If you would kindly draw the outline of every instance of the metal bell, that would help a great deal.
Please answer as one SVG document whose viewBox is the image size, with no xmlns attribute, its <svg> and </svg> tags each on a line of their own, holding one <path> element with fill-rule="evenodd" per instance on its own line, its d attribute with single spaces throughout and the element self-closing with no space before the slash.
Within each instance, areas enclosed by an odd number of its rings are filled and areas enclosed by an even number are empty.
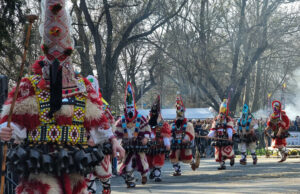
<svg viewBox="0 0 300 194">
<path fill-rule="evenodd" d="M 42 157 L 42 170 L 45 172 L 53 173 L 51 172 L 53 172 L 52 161 L 51 157 L 47 154 L 43 154 Z"/>
</svg>

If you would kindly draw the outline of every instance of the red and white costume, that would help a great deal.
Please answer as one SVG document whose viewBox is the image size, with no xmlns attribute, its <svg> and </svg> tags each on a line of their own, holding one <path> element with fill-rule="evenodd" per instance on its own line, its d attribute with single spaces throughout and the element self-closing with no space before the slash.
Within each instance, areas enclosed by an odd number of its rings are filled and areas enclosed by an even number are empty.
<svg viewBox="0 0 300 194">
<path fill-rule="evenodd" d="M 287 154 L 288 152 L 286 148 L 287 143 L 286 140 L 287 135 L 284 134 L 288 134 L 289 124 L 290 122 L 288 117 L 285 112 L 281 108 L 281 103 L 278 101 L 273 101 L 272 103 L 273 113 L 271 114 L 267 123 L 267 127 L 271 129 L 273 131 L 274 135 L 272 141 L 272 147 L 274 148 L 278 148 L 280 152 L 282 159 L 278 162 L 282 162 L 286 160 Z M 280 135 L 277 133 L 281 133 Z"/>
<path fill-rule="evenodd" d="M 220 163 L 220 168 L 217 168 L 220 170 L 225 169 L 225 160 L 229 158 L 231 167 L 234 163 L 234 158 L 235 158 L 232 141 L 232 137 L 234 132 L 233 129 L 233 123 L 232 119 L 228 116 L 227 115 L 227 100 L 224 100 L 220 107 L 220 111 L 218 116 L 215 118 L 208 136 L 209 137 L 215 138 L 215 141 L 213 141 L 213 145 L 215 146 L 215 160 Z"/>
<path fill-rule="evenodd" d="M 149 165 L 149 167 L 151 171 L 149 178 L 155 180 L 155 182 L 160 182 L 161 180 L 161 169 L 164 164 L 165 160 L 165 151 L 168 151 L 170 148 L 171 126 L 166 122 L 164 122 L 160 112 L 160 96 L 158 96 L 156 100 L 152 106 L 150 112 L 150 118 L 148 122 L 150 127 L 151 127 L 151 138 L 152 146 L 150 147 L 151 151 L 148 153 L 147 157 Z"/>
<path fill-rule="evenodd" d="M 217 126 L 218 120 L 216 117 L 213 123 L 212 126 L 212 127 L 208 136 L 211 137 L 221 138 L 227 135 L 227 138 L 232 138 L 233 132 L 233 123 L 232 119 L 228 116 L 225 123 L 224 121 L 224 125 L 226 122 L 226 127 L 222 126 Z M 225 146 L 215 146 L 215 158 L 216 162 L 221 162 L 225 159 L 230 159 L 234 158 L 234 153 L 232 145 L 229 145 Z"/>
<path fill-rule="evenodd" d="M 138 140 L 149 139 L 151 131 L 149 127 L 148 123 L 145 117 L 139 114 L 137 110 L 136 111 L 136 106 L 134 96 L 134 91 L 132 86 L 130 82 L 128 82 L 126 87 L 125 94 L 125 112 L 123 116 L 116 122 L 116 128 L 115 135 L 123 141 L 131 140 L 129 141 L 133 142 L 137 142 Z M 133 173 L 135 169 L 142 174 L 142 182 L 144 185 L 147 181 L 147 177 L 146 175 L 149 169 L 147 158 L 145 152 L 137 151 L 130 152 L 126 149 L 125 159 L 120 169 L 120 173 L 125 176 L 125 181 L 127 184 L 128 188 L 135 187 L 135 179 Z"/>
<path fill-rule="evenodd" d="M 87 145 L 87 134 L 102 134 L 97 136 L 106 141 L 113 137 L 113 133 L 102 108 L 102 104 L 91 84 L 87 79 L 81 77 L 75 76 L 70 57 L 72 50 L 72 40 L 69 30 L 69 18 L 65 9 L 65 0 L 42 0 L 42 7 L 43 13 L 42 24 L 40 29 L 43 40 L 43 50 L 46 57 L 43 57 L 33 65 L 35 75 L 28 77 L 22 79 L 12 117 L 13 138 L 18 142 L 28 142 L 37 150 L 40 143 L 51 148 L 49 152 L 43 153 L 50 155 L 56 151 L 60 151 L 58 146 L 51 147 L 54 143 L 65 149 L 75 147 L 76 144 Z M 84 177 L 79 171 L 73 170 L 72 174 L 65 171 L 60 175 L 57 173 L 30 173 L 22 178 L 16 189 L 16 194 L 26 194 L 30 193 L 43 194 L 88 194 L 87 185 Z M 0 130 L 8 125 L 6 124 L 15 89 L 10 92 L 1 114 Z M 100 138 L 96 138 L 93 140 L 97 143 Z M 53 161 L 53 167 L 59 161 Z M 26 146 L 26 144 L 20 144 L 19 147 Z"/>
<path fill-rule="evenodd" d="M 166 122 L 164 122 L 162 127 L 160 130 L 161 135 L 160 136 L 158 141 L 165 146 L 170 146 L 171 130 L 169 129 L 171 129 L 170 125 Z M 148 155 L 147 157 L 148 159 L 149 167 L 150 169 L 157 168 L 161 168 L 164 164 L 165 158 L 165 154 L 163 153 L 152 156 Z M 157 128 L 151 128 L 151 137 L 152 141 L 156 141 L 157 140 L 156 136 L 156 132 Z"/>
<path fill-rule="evenodd" d="M 171 132 L 172 133 L 171 138 L 171 148 L 170 159 L 173 166 L 175 172 L 172 174 L 175 176 L 180 176 L 181 174 L 180 166 L 179 162 L 181 161 L 184 163 L 191 163 L 193 157 L 192 154 L 192 141 L 194 140 L 195 136 L 194 128 L 192 123 L 188 122 L 184 115 L 185 109 L 182 99 L 179 95 L 176 100 L 176 119 L 172 125 Z"/>
<path fill-rule="evenodd" d="M 103 189 L 102 193 L 107 194 L 111 193 L 110 192 L 110 182 L 112 175 L 112 170 L 111 155 L 105 155 L 104 159 L 103 160 L 100 164 L 101 165 L 96 166 L 95 169 L 94 173 L 87 176 L 87 179 L 91 182 L 90 186 L 97 186 L 93 183 L 96 176 L 99 180 L 102 182 L 103 188 Z M 91 82 L 91 84 L 97 93 L 98 97 L 101 101 L 102 95 L 100 91 L 98 81 L 94 76 L 90 75 L 86 78 Z M 91 136 L 94 140 L 94 142 L 98 144 L 102 144 L 105 143 L 105 139 L 102 138 L 104 134 L 100 134 L 102 133 L 98 131 L 96 132 L 91 132 Z M 104 108 L 104 114 L 108 120 L 111 128 L 112 126 L 112 131 L 114 132 L 113 126 L 114 126 L 115 121 L 113 116 L 108 108 Z M 96 190 L 96 187 L 92 189 Z"/>
</svg>

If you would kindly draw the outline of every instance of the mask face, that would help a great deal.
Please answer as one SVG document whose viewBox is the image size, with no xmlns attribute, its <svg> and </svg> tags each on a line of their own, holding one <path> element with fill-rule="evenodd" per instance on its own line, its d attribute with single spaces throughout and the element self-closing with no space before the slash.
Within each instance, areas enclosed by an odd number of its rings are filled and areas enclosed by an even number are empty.
<svg viewBox="0 0 300 194">
<path fill-rule="evenodd" d="M 134 117 L 135 111 L 134 107 L 127 107 L 127 114 L 129 118 L 133 118 Z"/>
<path fill-rule="evenodd" d="M 276 106 L 276 104 L 273 108 L 274 113 L 279 113 L 280 111 L 279 106 Z"/>
<path fill-rule="evenodd" d="M 243 112 L 242 110 L 243 114 L 247 114 L 249 110 L 248 106 L 245 104 L 243 108 Z"/>
<path fill-rule="evenodd" d="M 157 124 L 158 114 L 154 114 L 152 113 L 150 118 L 149 121 L 149 125 L 152 127 L 156 127 L 158 123 Z"/>
<path fill-rule="evenodd" d="M 177 127 L 180 127 L 182 125 L 183 121 L 182 119 L 177 119 L 175 124 L 176 124 Z"/>
<path fill-rule="evenodd" d="M 220 113 L 218 116 L 218 120 L 222 122 L 223 121 L 227 118 L 226 117 L 224 113 Z"/>
<path fill-rule="evenodd" d="M 179 106 L 178 104 L 177 107 L 176 111 L 177 117 L 181 118 L 182 117 L 184 116 L 184 111 L 183 107 Z"/>
</svg>

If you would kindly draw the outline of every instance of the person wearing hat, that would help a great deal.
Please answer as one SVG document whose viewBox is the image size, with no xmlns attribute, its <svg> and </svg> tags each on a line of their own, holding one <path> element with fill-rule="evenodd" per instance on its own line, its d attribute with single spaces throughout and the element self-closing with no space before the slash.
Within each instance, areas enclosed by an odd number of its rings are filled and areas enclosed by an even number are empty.
<svg viewBox="0 0 300 194">
<path fill-rule="evenodd" d="M 180 176 L 181 172 L 180 161 L 190 164 L 192 161 L 193 156 L 192 153 L 192 141 L 194 140 L 195 136 L 194 128 L 192 123 L 188 122 L 187 118 L 185 118 L 185 109 L 181 96 L 178 95 L 176 99 L 176 118 L 173 123 L 172 125 L 171 132 L 172 133 L 171 140 L 171 152 L 169 157 L 170 157 L 171 162 L 173 165 L 174 171 L 173 176 Z"/>
<path fill-rule="evenodd" d="M 208 135 L 207 136 L 213 139 L 212 144 L 215 148 L 215 159 L 220 165 L 220 167 L 218 167 L 218 170 L 222 170 L 226 169 L 225 162 L 226 158 L 230 160 L 230 165 L 233 166 L 234 164 L 234 160 L 235 156 L 234 154 L 232 138 L 233 134 L 233 120 L 228 115 L 228 110 L 227 99 L 223 99 L 225 100 L 221 103 L 219 112 L 218 116 L 214 119 L 212 126 Z"/>
<path fill-rule="evenodd" d="M 111 155 L 107 154 L 103 160 L 95 167 L 95 171 L 87 176 L 87 178 L 89 181 L 89 189 L 91 192 L 95 192 L 97 190 L 95 182 L 95 178 L 97 178 L 101 181 L 103 190 L 102 189 L 102 194 L 110 194 L 111 192 L 111 186 L 112 168 Z M 108 103 L 104 100 L 100 91 L 98 80 L 93 76 L 88 74 L 87 78 L 91 83 L 91 84 L 95 90 L 99 99 L 103 102 L 103 108 L 104 114 L 108 120 L 109 124 L 112 129 L 113 133 L 115 130 L 115 120 L 110 111 Z M 97 132 L 95 131 L 91 134 L 95 140 L 96 138 L 97 140 L 97 144 L 102 145 L 108 142 L 103 138 L 101 132 Z"/>
<path fill-rule="evenodd" d="M 124 178 L 128 188 L 132 188 L 136 186 L 135 182 L 136 180 L 133 173 L 135 169 L 141 173 L 142 179 L 142 184 L 147 184 L 147 173 L 149 169 L 146 153 L 148 150 L 148 141 L 150 137 L 151 130 L 145 117 L 138 113 L 136 106 L 134 92 L 133 88 L 130 82 L 128 82 L 125 91 L 124 103 L 125 105 L 124 114 L 116 123 L 116 129 L 115 133 L 117 137 L 122 139 L 122 144 L 125 149 L 126 153 L 125 158 L 120 169 L 120 173 Z"/>
<path fill-rule="evenodd" d="M 256 149 L 257 145 L 257 138 L 255 132 L 255 128 L 257 128 L 257 125 L 254 125 L 252 121 L 253 116 L 252 115 L 247 104 L 244 104 L 241 117 L 238 120 L 237 124 L 238 140 L 239 138 L 238 148 L 241 153 L 241 157 L 240 164 L 245 165 L 247 164 L 247 148 L 250 152 L 253 160 L 253 165 L 256 165 L 257 163 Z"/>
<path fill-rule="evenodd" d="M 161 113 L 160 104 L 160 96 L 158 95 L 150 110 L 150 117 L 148 122 L 150 127 L 151 127 L 151 143 L 150 151 L 147 155 L 147 159 L 149 164 L 150 172 L 149 178 L 154 180 L 156 182 L 160 182 L 162 181 L 161 176 L 161 168 L 163 167 L 165 159 L 165 153 L 169 151 L 170 151 L 170 144 L 171 128 L 169 124 L 163 120 Z"/>
<path fill-rule="evenodd" d="M 288 117 L 285 112 L 282 109 L 280 101 L 276 100 L 272 102 L 272 106 L 273 112 L 270 116 L 267 122 L 267 127 L 265 128 L 265 132 L 269 131 L 267 130 L 272 130 L 272 144 L 273 148 L 277 148 L 279 151 L 281 156 L 281 160 L 277 162 L 283 162 L 287 159 L 288 153 L 288 149 L 287 151 L 286 146 L 287 144 L 286 139 L 289 135 L 288 131 L 290 122 Z"/>
<path fill-rule="evenodd" d="M 105 150 L 98 146 L 99 136 L 94 138 L 92 134 L 101 133 L 101 138 L 112 143 L 112 150 L 115 156 L 118 151 L 120 156 L 124 157 L 124 150 L 114 136 L 103 110 L 102 103 L 88 80 L 75 74 L 70 56 L 73 50 L 73 43 L 70 31 L 71 22 L 65 8 L 65 0 L 42 0 L 41 4 L 42 12 L 42 23 L 40 27 L 40 31 L 42 38 L 42 48 L 44 55 L 33 66 L 34 75 L 22 79 L 13 112 L 11 127 L 7 127 L 8 115 L 15 89 L 11 91 L 1 113 L 0 130 L 0 140 L 7 141 L 13 139 L 20 144 L 8 151 L 7 165 L 20 176 L 20 181 L 16 189 L 17 194 L 37 193 L 50 194 L 79 194 L 88 193 L 85 175 L 94 171 L 96 165 L 100 163 L 105 156 Z"/>
</svg>

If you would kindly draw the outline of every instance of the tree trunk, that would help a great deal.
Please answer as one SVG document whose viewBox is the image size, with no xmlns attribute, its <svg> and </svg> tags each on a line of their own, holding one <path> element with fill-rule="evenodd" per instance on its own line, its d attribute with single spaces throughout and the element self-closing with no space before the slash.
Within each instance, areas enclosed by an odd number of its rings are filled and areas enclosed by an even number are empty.
<svg viewBox="0 0 300 194">
<path fill-rule="evenodd" d="M 255 82 L 254 95 L 251 111 L 253 112 L 257 112 L 255 111 L 259 110 L 260 101 L 259 97 L 261 84 L 261 79 L 262 73 L 261 64 L 261 60 L 258 60 L 256 68 L 256 75 Z M 264 97 L 262 96 L 261 96 L 262 98 Z"/>
<path fill-rule="evenodd" d="M 231 86 L 228 86 L 231 88 L 234 83 L 235 85 L 235 83 L 237 79 L 237 67 L 239 59 L 240 48 L 242 44 L 242 37 L 244 33 L 244 29 L 245 15 L 246 1 L 248 0 L 242 0 L 241 10 L 239 23 L 239 27 L 237 35 L 237 40 L 235 44 L 234 50 L 234 54 L 232 64 L 233 64 L 232 68 L 231 77 L 230 75 L 231 81 Z"/>
<path fill-rule="evenodd" d="M 243 104 L 247 104 L 249 106 L 251 105 L 249 104 L 251 91 L 250 84 L 250 77 L 249 75 L 246 81 L 246 84 L 244 94 Z"/>
<path fill-rule="evenodd" d="M 74 6 L 74 10 L 77 18 L 78 24 L 79 39 L 77 40 L 75 40 L 76 46 L 78 46 L 77 50 L 79 54 L 81 63 L 80 65 L 81 67 L 81 74 L 85 77 L 89 75 L 93 75 L 93 72 L 92 67 L 90 62 L 89 53 L 89 45 L 90 47 L 89 42 L 84 29 L 83 26 L 83 22 L 82 15 L 81 17 L 82 12 L 77 5 L 77 2 L 74 0 L 72 0 Z"/>
</svg>

